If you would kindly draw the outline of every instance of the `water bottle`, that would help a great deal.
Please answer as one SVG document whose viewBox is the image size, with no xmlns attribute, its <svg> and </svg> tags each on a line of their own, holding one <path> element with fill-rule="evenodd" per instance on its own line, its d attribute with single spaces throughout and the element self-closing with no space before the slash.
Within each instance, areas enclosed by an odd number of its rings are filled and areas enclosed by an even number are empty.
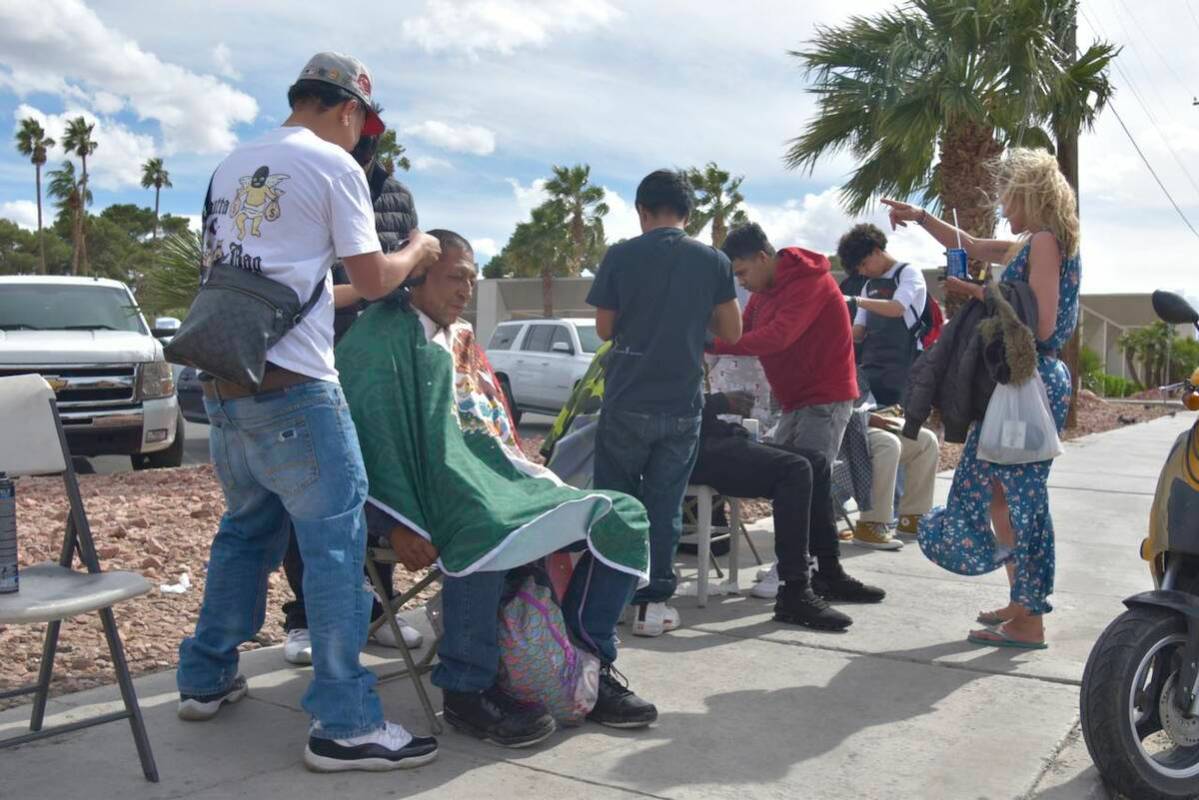
<svg viewBox="0 0 1199 800">
<path fill-rule="evenodd" d="M 19 588 L 15 495 L 15 483 L 0 471 L 0 594 L 15 593 Z"/>
</svg>

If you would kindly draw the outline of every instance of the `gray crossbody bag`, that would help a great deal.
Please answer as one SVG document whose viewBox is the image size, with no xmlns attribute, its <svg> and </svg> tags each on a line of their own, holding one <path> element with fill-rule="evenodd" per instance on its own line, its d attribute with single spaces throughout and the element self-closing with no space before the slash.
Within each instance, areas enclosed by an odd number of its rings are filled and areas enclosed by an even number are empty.
<svg viewBox="0 0 1199 800">
<path fill-rule="evenodd" d="M 241 269 L 222 260 L 212 264 L 202 278 L 202 283 L 183 323 L 164 351 L 168 362 L 192 367 L 253 392 L 258 391 L 264 378 L 267 352 L 301 321 L 320 299 L 324 291 L 325 280 L 321 278 L 308 301 L 302 303 L 292 288 L 257 273 Z M 202 214 L 206 230 L 211 208 L 211 179 Z"/>
</svg>

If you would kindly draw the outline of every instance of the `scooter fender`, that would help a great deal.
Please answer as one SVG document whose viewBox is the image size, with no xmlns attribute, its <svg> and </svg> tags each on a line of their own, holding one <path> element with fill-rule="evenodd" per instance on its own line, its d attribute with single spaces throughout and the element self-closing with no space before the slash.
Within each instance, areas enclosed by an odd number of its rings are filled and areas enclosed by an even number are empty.
<svg viewBox="0 0 1199 800">
<path fill-rule="evenodd" d="M 1137 594 L 1125 599 L 1124 603 L 1128 608 L 1143 607 L 1163 608 L 1180 614 L 1186 622 L 1188 634 L 1177 683 L 1181 689 L 1177 697 L 1177 706 L 1189 716 L 1199 715 L 1199 596 L 1176 590 L 1155 590 Z"/>
</svg>

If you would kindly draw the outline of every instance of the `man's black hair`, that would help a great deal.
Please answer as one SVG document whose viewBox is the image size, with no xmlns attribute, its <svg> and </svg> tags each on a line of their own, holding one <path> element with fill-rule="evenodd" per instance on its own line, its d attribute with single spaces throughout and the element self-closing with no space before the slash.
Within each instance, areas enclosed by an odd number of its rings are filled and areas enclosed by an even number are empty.
<svg viewBox="0 0 1199 800">
<path fill-rule="evenodd" d="M 351 156 L 365 169 L 369 168 L 375 158 L 381 135 L 372 136 L 362 135 L 351 152 Z M 384 109 L 376 102 L 372 104 L 372 110 L 380 117 Z"/>
<path fill-rule="evenodd" d="M 693 197 L 692 188 L 683 172 L 663 169 L 652 172 L 641 181 L 636 192 L 635 205 L 644 208 L 654 215 L 663 210 L 669 210 L 681 219 L 688 219 L 693 209 Z"/>
<path fill-rule="evenodd" d="M 359 99 L 347 90 L 324 81 L 308 79 L 301 79 L 291 86 L 288 91 L 288 102 L 291 109 L 295 110 L 297 105 L 305 102 L 314 101 L 318 103 L 322 111 L 330 109 L 350 100 Z"/>
<path fill-rule="evenodd" d="M 473 248 L 467 239 L 458 233 L 449 230 L 441 229 L 435 229 L 426 232 L 431 236 L 437 239 L 441 246 L 443 252 L 450 249 L 460 249 L 474 256 Z"/>
<path fill-rule="evenodd" d="M 884 232 L 875 225 L 867 223 L 863 223 L 855 226 L 842 236 L 838 245 L 837 254 L 845 271 L 851 275 L 857 274 L 858 269 L 862 262 L 876 250 L 885 251 L 887 244 L 887 238 Z"/>
<path fill-rule="evenodd" d="M 759 252 L 763 252 L 770 256 L 775 255 L 775 250 L 765 233 L 759 224 L 751 222 L 733 228 L 728 234 L 722 247 L 724 253 L 731 261 L 752 256 Z"/>
</svg>

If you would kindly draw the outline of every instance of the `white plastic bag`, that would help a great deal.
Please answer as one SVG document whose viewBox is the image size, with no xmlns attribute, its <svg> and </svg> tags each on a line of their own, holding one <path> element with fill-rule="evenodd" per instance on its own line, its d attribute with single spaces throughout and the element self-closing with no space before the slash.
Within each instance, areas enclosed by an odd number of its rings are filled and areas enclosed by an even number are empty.
<svg viewBox="0 0 1199 800">
<path fill-rule="evenodd" d="M 1046 390 L 1041 375 L 1037 374 L 1021 385 L 999 384 L 991 396 L 980 433 L 978 457 L 982 460 L 998 464 L 1022 464 L 1050 460 L 1061 454 L 1062 449 Z"/>
</svg>

